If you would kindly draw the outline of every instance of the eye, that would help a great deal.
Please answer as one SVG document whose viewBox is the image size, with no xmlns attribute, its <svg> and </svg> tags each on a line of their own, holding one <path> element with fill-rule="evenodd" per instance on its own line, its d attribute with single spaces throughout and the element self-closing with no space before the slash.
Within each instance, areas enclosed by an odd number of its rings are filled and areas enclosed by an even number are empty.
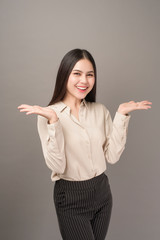
<svg viewBox="0 0 160 240">
<path fill-rule="evenodd" d="M 75 71 L 74 75 L 80 75 L 80 73 L 76 72 Z"/>
<path fill-rule="evenodd" d="M 91 74 L 89 74 L 87 75 L 93 77 L 95 75 Z"/>
</svg>

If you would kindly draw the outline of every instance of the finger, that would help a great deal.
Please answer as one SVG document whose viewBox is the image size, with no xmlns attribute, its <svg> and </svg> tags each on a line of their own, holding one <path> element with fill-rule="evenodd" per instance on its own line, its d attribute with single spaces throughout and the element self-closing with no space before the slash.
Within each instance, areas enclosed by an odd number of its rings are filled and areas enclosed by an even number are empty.
<svg viewBox="0 0 160 240">
<path fill-rule="evenodd" d="M 150 105 L 152 104 L 147 103 L 143 103 L 140 105 L 148 107 L 152 108 L 151 107 Z"/>
<path fill-rule="evenodd" d="M 152 104 L 152 102 L 146 100 L 144 101 L 141 102 L 147 104 Z"/>
<path fill-rule="evenodd" d="M 145 109 L 143 110 L 147 109 L 146 110 L 152 107 L 150 106 L 143 106 L 138 109 Z"/>
<path fill-rule="evenodd" d="M 139 105 L 137 102 L 136 106 L 137 104 L 136 109 L 138 110 L 151 108 L 152 107 L 143 103 L 139 103 Z"/>
<path fill-rule="evenodd" d="M 31 111 L 30 111 L 26 113 L 26 115 L 33 114 L 35 114 L 35 112 Z"/>
<path fill-rule="evenodd" d="M 30 106 L 31 108 L 31 105 L 23 104 L 21 105 L 20 105 L 17 107 L 18 109 Z"/>
<path fill-rule="evenodd" d="M 27 108 L 23 109 L 21 109 L 20 112 L 31 111 L 31 109 Z"/>
<path fill-rule="evenodd" d="M 142 106 L 143 105 L 147 106 L 145 105 L 151 105 L 153 103 L 146 101 L 137 102 L 140 103 L 138 104 Z"/>
</svg>

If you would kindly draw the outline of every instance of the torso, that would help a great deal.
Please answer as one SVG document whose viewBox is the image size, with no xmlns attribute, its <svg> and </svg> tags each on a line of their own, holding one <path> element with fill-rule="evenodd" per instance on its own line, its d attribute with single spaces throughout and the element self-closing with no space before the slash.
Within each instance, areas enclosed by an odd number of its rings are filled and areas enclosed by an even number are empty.
<svg viewBox="0 0 160 240">
<path fill-rule="evenodd" d="M 75 110 L 71 110 L 71 114 L 79 121 L 79 111 Z"/>
</svg>

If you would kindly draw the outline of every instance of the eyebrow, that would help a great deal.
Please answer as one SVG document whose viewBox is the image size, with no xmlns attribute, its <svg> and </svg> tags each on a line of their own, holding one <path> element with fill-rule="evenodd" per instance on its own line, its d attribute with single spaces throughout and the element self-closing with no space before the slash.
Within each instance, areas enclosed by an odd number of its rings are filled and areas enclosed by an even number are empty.
<svg viewBox="0 0 160 240">
<path fill-rule="evenodd" d="M 74 71 L 83 72 L 80 70 L 75 70 L 77 69 L 73 70 Z M 93 72 L 94 74 L 94 71 L 88 71 L 87 73 Z"/>
</svg>

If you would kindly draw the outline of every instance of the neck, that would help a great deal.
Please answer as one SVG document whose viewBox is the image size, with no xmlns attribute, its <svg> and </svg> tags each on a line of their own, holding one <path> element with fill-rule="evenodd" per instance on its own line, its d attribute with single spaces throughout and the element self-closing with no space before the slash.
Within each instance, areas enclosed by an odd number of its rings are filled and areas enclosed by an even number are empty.
<svg viewBox="0 0 160 240">
<path fill-rule="evenodd" d="M 83 99 L 67 98 L 68 99 L 65 98 L 62 100 L 63 102 L 64 103 L 72 109 L 79 109 L 81 102 Z"/>
</svg>

